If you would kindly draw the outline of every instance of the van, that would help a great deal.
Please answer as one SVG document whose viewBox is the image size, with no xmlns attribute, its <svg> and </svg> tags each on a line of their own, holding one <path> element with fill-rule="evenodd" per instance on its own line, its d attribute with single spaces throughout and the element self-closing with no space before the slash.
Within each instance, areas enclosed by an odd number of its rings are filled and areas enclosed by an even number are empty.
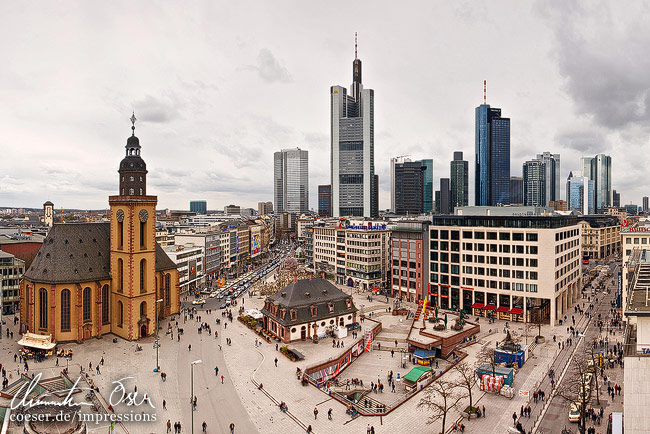
<svg viewBox="0 0 650 434">
<path fill-rule="evenodd" d="M 571 402 L 568 417 L 569 422 L 578 422 L 580 421 L 581 413 L 580 408 L 581 410 L 581 403 L 579 402 Z"/>
</svg>

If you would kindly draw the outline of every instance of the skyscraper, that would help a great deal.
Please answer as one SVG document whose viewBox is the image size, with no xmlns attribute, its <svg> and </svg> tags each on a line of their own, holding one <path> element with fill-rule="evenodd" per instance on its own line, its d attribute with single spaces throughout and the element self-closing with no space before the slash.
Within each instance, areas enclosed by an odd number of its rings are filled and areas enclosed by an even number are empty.
<svg viewBox="0 0 650 434">
<path fill-rule="evenodd" d="M 642 199 L 642 210 L 643 212 L 647 212 L 650 210 L 649 205 L 649 198 L 646 196 L 645 195 Z"/>
<path fill-rule="evenodd" d="M 512 205 L 523 205 L 523 177 L 510 177 L 510 201 Z"/>
<path fill-rule="evenodd" d="M 434 193 L 433 166 L 433 159 L 424 159 L 420 161 L 425 169 L 424 174 L 424 206 L 423 213 L 430 213 L 433 211 Z"/>
<path fill-rule="evenodd" d="M 613 190 L 612 199 L 612 206 L 616 208 L 620 208 L 620 193 L 615 190 Z"/>
<path fill-rule="evenodd" d="M 585 215 L 590 214 L 594 214 L 594 182 L 587 177 L 583 175 L 581 171 L 571 172 L 570 173 L 567 180 L 566 193 L 567 210 L 573 210 L 578 211 Z"/>
<path fill-rule="evenodd" d="M 549 152 L 545 152 L 537 155 L 537 159 L 543 162 L 545 166 L 545 191 L 544 195 L 545 201 L 545 206 L 549 206 L 551 201 L 560 201 L 560 154 L 553 154 Z"/>
<path fill-rule="evenodd" d="M 356 34 L 355 36 L 355 58 L 353 62 L 353 82 L 348 96 L 347 89 L 341 86 L 332 86 L 330 90 L 331 106 L 331 167 L 332 213 L 333 217 L 346 216 L 356 216 L 375 217 L 378 210 L 378 181 L 375 177 L 374 158 L 374 90 L 364 89 L 362 83 L 362 62 L 357 56 Z"/>
<path fill-rule="evenodd" d="M 450 174 L 451 204 L 452 212 L 454 207 L 464 206 L 468 206 L 468 162 L 463 159 L 463 152 L 458 151 L 454 153 L 454 158 L 450 165 Z"/>
<path fill-rule="evenodd" d="M 206 214 L 207 212 L 207 201 L 203 200 L 197 200 L 195 201 L 190 201 L 190 212 L 195 212 L 198 214 Z"/>
<path fill-rule="evenodd" d="M 595 198 L 595 204 L 596 212 L 600 213 L 603 212 L 612 205 L 611 174 L 611 170 L 612 166 L 611 157 L 603 154 L 598 154 L 591 160 L 591 178 L 594 182 Z"/>
<path fill-rule="evenodd" d="M 421 161 L 405 161 L 400 163 L 394 163 L 394 190 L 392 193 L 395 199 L 394 212 L 399 215 L 416 214 L 420 214 L 424 212 L 424 173 L 426 170 Z"/>
<path fill-rule="evenodd" d="M 545 164 L 540 160 L 531 160 L 525 162 L 523 165 L 523 177 L 524 197 L 523 204 L 526 206 L 547 206 L 545 199 L 546 182 L 545 175 Z"/>
<path fill-rule="evenodd" d="M 485 103 L 475 108 L 475 205 L 480 206 L 492 206 L 500 204 L 506 205 L 510 203 L 509 191 L 510 187 L 510 119 L 501 117 L 501 108 L 492 108 Z"/>
<path fill-rule="evenodd" d="M 453 210 L 451 203 L 451 199 L 450 178 L 440 178 L 440 190 L 436 192 L 436 212 L 439 214 L 452 214 Z"/>
<path fill-rule="evenodd" d="M 331 185 L 318 185 L 318 212 L 319 216 L 324 217 L 331 217 Z"/>
<path fill-rule="evenodd" d="M 297 148 L 292 149 L 285 149 L 274 153 L 274 199 L 275 213 L 289 212 L 290 213 L 300 213 L 308 211 L 309 207 L 308 164 L 308 151 Z"/>
<path fill-rule="evenodd" d="M 594 157 L 581 157 L 580 162 L 583 171 L 583 175 L 594 181 L 594 190 L 595 212 L 600 213 L 604 212 L 607 208 L 613 206 L 613 196 L 611 186 L 611 175 L 612 166 L 611 157 L 603 154 L 599 154 Z M 620 206 L 620 197 L 619 204 Z"/>
</svg>

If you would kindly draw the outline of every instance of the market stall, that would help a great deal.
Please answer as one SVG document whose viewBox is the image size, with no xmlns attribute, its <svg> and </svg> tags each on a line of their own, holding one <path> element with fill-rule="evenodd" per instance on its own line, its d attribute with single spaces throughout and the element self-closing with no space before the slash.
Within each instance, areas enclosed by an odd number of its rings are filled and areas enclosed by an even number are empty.
<svg viewBox="0 0 650 434">
<path fill-rule="evenodd" d="M 413 390 L 417 390 L 426 384 L 428 380 L 429 380 L 433 373 L 432 369 L 428 367 L 424 366 L 416 366 L 407 374 L 403 377 L 405 389 L 409 391 Z"/>
<path fill-rule="evenodd" d="M 26 332 L 17 343 L 25 348 L 20 349 L 21 355 L 27 359 L 32 358 L 39 360 L 39 361 L 44 359 L 48 356 L 52 356 L 54 352 L 54 348 L 56 347 L 56 343 L 52 342 L 52 335 L 42 335 Z"/>
<path fill-rule="evenodd" d="M 413 354 L 413 359 L 415 364 L 422 365 L 431 365 L 435 360 L 436 355 L 436 351 L 420 350 L 416 350 Z"/>
</svg>

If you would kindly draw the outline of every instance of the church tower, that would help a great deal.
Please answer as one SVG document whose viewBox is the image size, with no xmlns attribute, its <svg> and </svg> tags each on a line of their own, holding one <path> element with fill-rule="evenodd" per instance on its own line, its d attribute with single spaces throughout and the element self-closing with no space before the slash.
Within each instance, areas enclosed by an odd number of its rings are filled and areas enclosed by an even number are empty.
<svg viewBox="0 0 650 434">
<path fill-rule="evenodd" d="M 155 223 L 157 196 L 146 196 L 146 165 L 140 154 L 141 150 L 138 138 L 134 135 L 136 118 L 131 116 L 132 127 L 132 135 L 127 139 L 126 154 L 119 167 L 119 195 L 109 197 L 110 213 L 110 264 L 112 281 L 111 288 L 111 316 L 112 332 L 128 340 L 138 339 L 155 333 L 156 273 L 156 256 Z"/>
</svg>

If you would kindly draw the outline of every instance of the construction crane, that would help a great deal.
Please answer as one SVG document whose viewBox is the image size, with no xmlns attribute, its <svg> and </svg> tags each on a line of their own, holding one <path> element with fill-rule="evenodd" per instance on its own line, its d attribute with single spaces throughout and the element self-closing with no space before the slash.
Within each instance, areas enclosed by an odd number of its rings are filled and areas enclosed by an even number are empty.
<svg viewBox="0 0 650 434">
<path fill-rule="evenodd" d="M 399 159 L 404 158 L 411 157 L 411 155 L 409 154 L 405 154 L 407 155 L 402 155 L 394 157 L 393 156 L 393 160 L 395 160 L 395 161 Z"/>
</svg>

